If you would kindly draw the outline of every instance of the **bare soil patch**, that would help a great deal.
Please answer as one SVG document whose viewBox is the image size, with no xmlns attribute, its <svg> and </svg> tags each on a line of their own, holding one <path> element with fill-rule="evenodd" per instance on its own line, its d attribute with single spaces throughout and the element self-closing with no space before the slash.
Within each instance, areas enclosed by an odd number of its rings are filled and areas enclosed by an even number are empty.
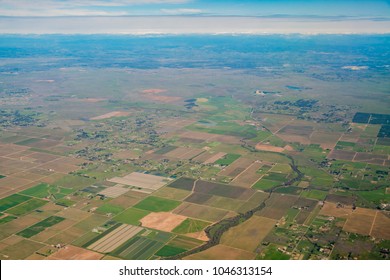
<svg viewBox="0 0 390 280">
<path fill-rule="evenodd" d="M 140 220 L 142 226 L 159 230 L 163 231 L 167 231 L 169 232 L 171 231 L 185 220 L 187 217 L 180 215 L 175 214 L 166 212 L 157 212 L 155 213 L 151 213 L 146 216 Z"/>
</svg>

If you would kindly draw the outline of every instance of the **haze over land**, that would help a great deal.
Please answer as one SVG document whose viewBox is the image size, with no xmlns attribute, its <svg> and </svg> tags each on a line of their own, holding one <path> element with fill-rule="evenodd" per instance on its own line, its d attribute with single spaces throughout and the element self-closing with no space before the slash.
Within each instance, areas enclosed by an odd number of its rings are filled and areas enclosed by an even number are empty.
<svg viewBox="0 0 390 280">
<path fill-rule="evenodd" d="M 379 34 L 390 33 L 390 20 L 377 20 L 368 18 L 349 18 L 337 17 L 333 18 L 323 17 L 283 17 L 279 16 L 267 17 L 255 17 L 223 16 L 219 17 L 199 16 L 150 16 L 122 17 L 9 17 L 0 18 L 0 33 L 17 34 L 54 34 L 58 33 L 65 34 L 146 34 L 224 34 L 228 33 L 249 34 L 349 34 Z"/>
<path fill-rule="evenodd" d="M 136 0 L 106 1 L 95 0 L 59 1 L 48 0 L 28 1 L 24 0 L 18 1 L 0 0 L 0 33 L 15 34 L 76 34 L 210 34 L 232 33 L 255 34 L 291 34 L 295 33 L 306 34 L 365 34 L 369 33 L 376 34 L 390 33 L 390 6 L 388 1 L 378 0 L 369 1 L 365 0 L 326 1 L 314 0 L 309 1 L 265 0 L 256 1 L 246 0 L 241 1 L 169 0 L 154 0 L 140 1 Z"/>
</svg>

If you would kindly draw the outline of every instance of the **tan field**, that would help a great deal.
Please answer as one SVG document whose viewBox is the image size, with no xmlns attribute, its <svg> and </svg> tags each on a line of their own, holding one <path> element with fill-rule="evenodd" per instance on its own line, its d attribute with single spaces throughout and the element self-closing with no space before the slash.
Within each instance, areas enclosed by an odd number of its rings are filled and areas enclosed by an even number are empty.
<svg viewBox="0 0 390 280">
<path fill-rule="evenodd" d="M 47 258 L 49 260 L 98 260 L 102 258 L 103 256 L 102 254 L 84 249 L 79 247 L 76 247 L 71 245 L 67 245 L 66 247 L 59 250 Z"/>
<path fill-rule="evenodd" d="M 118 111 L 114 111 L 105 114 L 90 118 L 90 120 L 101 120 L 110 118 L 115 117 L 121 117 L 128 116 L 131 114 L 128 112 Z"/>
<path fill-rule="evenodd" d="M 255 146 L 256 150 L 266 151 L 275 152 L 277 152 L 282 153 L 284 150 L 284 148 L 280 147 L 278 147 L 266 144 L 259 143 Z"/>
<path fill-rule="evenodd" d="M 241 224 L 228 230 L 223 236 L 221 240 L 221 244 L 236 248 L 241 249 L 248 251 L 254 251 L 267 234 L 273 229 L 277 221 L 272 219 L 257 216 L 253 216 L 248 220 Z"/>
<path fill-rule="evenodd" d="M 101 252 L 106 253 L 110 252 L 117 248 L 129 239 L 131 238 L 141 231 L 144 228 L 135 226 L 123 224 L 116 229 L 111 232 L 92 244 L 87 248 L 92 250 Z"/>
<path fill-rule="evenodd" d="M 255 258 L 256 254 L 250 252 L 235 248 L 230 247 L 223 245 L 220 244 L 202 252 L 186 257 L 183 259 L 192 260 L 250 260 Z"/>
<path fill-rule="evenodd" d="M 153 175 L 135 172 L 132 173 L 123 177 L 115 177 L 107 181 L 120 184 L 133 186 L 141 188 L 145 188 L 153 190 L 156 190 L 163 186 L 168 182 L 172 180 L 173 179 Z"/>
<path fill-rule="evenodd" d="M 170 213 L 166 212 L 154 212 L 149 214 L 140 220 L 141 224 L 145 227 L 152 228 L 163 231 L 171 231 L 185 220 L 187 217 L 180 215 Z"/>
</svg>

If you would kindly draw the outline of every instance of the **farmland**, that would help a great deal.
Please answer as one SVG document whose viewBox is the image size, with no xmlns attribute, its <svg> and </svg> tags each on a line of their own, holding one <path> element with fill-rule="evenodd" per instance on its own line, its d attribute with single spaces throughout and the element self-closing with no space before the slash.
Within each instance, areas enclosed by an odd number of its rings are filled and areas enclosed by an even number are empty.
<svg viewBox="0 0 390 280">
<path fill-rule="evenodd" d="M 76 42 L 84 36 L 56 37 L 56 43 L 48 36 L 26 36 L 22 38 L 9 35 L 0 45 L 4 60 L 0 66 L 0 259 L 248 259 L 389 259 L 390 157 L 388 89 L 389 36 L 314 36 L 285 38 L 277 36 L 210 36 L 168 37 L 118 36 L 86 40 L 82 52 Z M 111 40 L 118 42 L 111 51 L 103 42 Z M 345 67 L 367 63 L 367 68 Z M 60 44 L 62 51 L 52 53 Z M 53 55 L 49 64 L 47 56 Z M 353 56 L 346 49 L 354 50 Z"/>
</svg>

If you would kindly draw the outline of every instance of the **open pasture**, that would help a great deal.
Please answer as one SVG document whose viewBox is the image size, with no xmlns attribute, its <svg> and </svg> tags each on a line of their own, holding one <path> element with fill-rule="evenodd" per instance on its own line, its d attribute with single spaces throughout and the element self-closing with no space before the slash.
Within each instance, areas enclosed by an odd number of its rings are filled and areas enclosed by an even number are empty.
<svg viewBox="0 0 390 280">
<path fill-rule="evenodd" d="M 209 223 L 204 221 L 187 218 L 183 221 L 172 230 L 172 232 L 179 234 L 183 234 L 199 232 L 203 230 L 205 228 L 211 224 Z"/>
<path fill-rule="evenodd" d="M 227 167 L 223 169 L 222 170 L 218 175 L 223 176 L 229 176 L 234 177 L 236 176 L 250 166 L 253 162 L 253 160 L 241 157 L 236 160 L 231 164 Z M 239 172 L 236 171 L 239 170 Z"/>
<path fill-rule="evenodd" d="M 165 156 L 179 159 L 188 160 L 193 158 L 204 152 L 205 150 L 197 148 L 178 147 L 178 148 L 175 149 L 165 154 Z"/>
<path fill-rule="evenodd" d="M 112 198 L 116 198 L 128 192 L 129 190 L 130 189 L 124 186 L 125 185 L 118 184 L 117 185 L 110 187 L 108 187 L 98 193 L 101 195 L 103 195 Z"/>
<path fill-rule="evenodd" d="M 260 162 L 255 162 L 233 179 L 230 184 L 241 187 L 248 188 L 249 188 L 259 180 L 262 176 L 261 174 L 257 173 L 257 171 L 264 165 Z"/>
<path fill-rule="evenodd" d="M 252 260 L 255 258 L 256 254 L 254 253 L 239 249 L 230 247 L 225 245 L 219 244 L 219 245 L 212 247 L 211 248 L 201 252 L 188 256 L 183 259 L 187 260 Z"/>
<path fill-rule="evenodd" d="M 194 187 L 194 183 L 197 181 L 194 179 L 182 177 L 177 180 L 173 182 L 168 185 L 169 187 L 179 189 L 188 191 L 192 191 Z"/>
<path fill-rule="evenodd" d="M 111 118 L 116 117 L 125 117 L 130 115 L 130 112 L 118 111 L 115 111 L 111 112 L 101 115 L 90 118 L 90 120 L 102 120 Z"/>
<path fill-rule="evenodd" d="M 0 211 L 4 211 L 15 206 L 27 201 L 31 199 L 31 197 L 26 196 L 18 194 L 14 194 L 7 197 L 0 199 Z"/>
<path fill-rule="evenodd" d="M 180 203 L 180 202 L 159 197 L 152 196 L 148 196 L 148 197 L 141 201 L 135 205 L 134 204 L 134 208 L 150 211 L 155 212 L 166 212 L 170 211 L 174 209 L 181 204 Z"/>
<path fill-rule="evenodd" d="M 295 204 L 299 197 L 295 196 L 282 194 L 273 193 L 270 198 L 270 199 L 266 201 L 266 207 L 264 208 L 260 211 L 255 214 L 261 216 L 268 218 L 278 220 L 284 216 L 288 210 L 290 208 Z"/>
<path fill-rule="evenodd" d="M 16 234 L 21 236 L 23 237 L 28 238 L 29 238 L 54 225 L 66 219 L 61 217 L 56 216 L 52 216 L 31 226 L 25 229 L 18 233 Z"/>
<path fill-rule="evenodd" d="M 228 211 L 223 210 L 207 206 L 188 203 L 184 202 L 172 212 L 179 215 L 186 216 L 192 218 L 206 221 L 211 222 L 215 222 L 220 220 L 225 217 L 228 213 Z"/>
<path fill-rule="evenodd" d="M 230 229 L 222 236 L 221 243 L 228 246 L 244 250 L 253 252 L 270 231 L 273 229 L 277 221 L 269 218 L 256 216 L 252 216 L 251 218 L 235 227 Z"/>
<path fill-rule="evenodd" d="M 198 162 L 205 164 L 211 164 L 216 162 L 222 158 L 227 154 L 223 152 L 219 152 L 213 153 L 205 152 L 194 158 L 193 157 L 193 161 Z"/>
<path fill-rule="evenodd" d="M 134 186 L 140 188 L 144 188 L 152 190 L 156 190 L 160 188 L 173 179 L 159 176 L 136 172 L 134 172 L 130 174 L 123 177 L 115 177 L 107 181 L 119 184 Z"/>
<path fill-rule="evenodd" d="M 207 194 L 208 195 L 215 195 L 230 198 L 244 200 L 246 200 L 253 195 L 254 191 L 251 189 L 244 188 L 230 185 L 226 185 L 218 183 L 204 181 L 199 179 L 196 183 L 195 187 L 194 192 Z"/>
</svg>

